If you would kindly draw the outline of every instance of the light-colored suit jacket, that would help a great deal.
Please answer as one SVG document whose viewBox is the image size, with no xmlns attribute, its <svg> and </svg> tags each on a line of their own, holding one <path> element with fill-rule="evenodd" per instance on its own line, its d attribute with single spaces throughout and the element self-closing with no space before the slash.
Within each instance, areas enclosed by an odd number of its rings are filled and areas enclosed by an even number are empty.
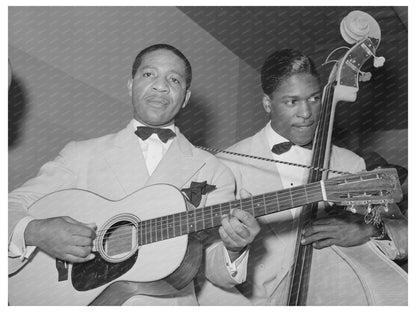
<svg viewBox="0 0 416 312">
<path fill-rule="evenodd" d="M 120 199 L 143 187 L 159 183 L 171 184 L 179 189 L 188 188 L 192 182 L 205 182 L 217 186 L 215 190 L 203 196 L 199 207 L 233 200 L 235 183 L 231 171 L 214 156 L 206 152 L 196 148 L 176 129 L 177 136 L 151 176 L 149 176 L 141 149 L 135 132 L 132 121 L 126 128 L 117 133 L 94 139 L 78 142 L 72 142 L 65 146 L 58 157 L 42 166 L 37 176 L 9 194 L 9 239 L 19 220 L 30 214 L 29 206 L 40 197 L 58 190 L 70 188 L 79 188 L 91 191 L 110 199 Z M 223 246 L 219 243 L 208 249 L 206 257 L 207 277 L 213 279 L 214 283 L 227 287 L 235 286 L 235 281 L 230 275 L 225 265 Z M 197 304 L 192 283 L 174 297 L 156 301 L 156 304 L 168 305 L 173 304 L 190 305 Z M 15 271 L 24 264 L 19 258 L 9 258 L 9 271 Z M 146 305 L 149 301 L 145 298 L 142 303 Z"/>
<path fill-rule="evenodd" d="M 246 283 L 233 289 L 224 290 L 207 283 L 199 295 L 200 304 L 215 305 L 286 305 L 288 286 L 287 276 L 293 262 L 293 257 L 297 234 L 297 224 L 290 210 L 258 218 L 262 230 L 251 245 L 248 265 L 247 279 Z M 240 190 L 244 189 L 254 195 L 275 191 L 284 188 L 275 163 L 225 154 L 218 155 L 232 170 L 235 176 L 237 185 L 237 197 Z M 273 159 L 264 129 L 254 135 L 237 143 L 228 149 L 230 151 Z M 330 167 L 336 170 L 355 173 L 364 169 L 365 165 L 363 160 L 355 154 L 345 149 L 333 146 L 331 156 Z M 403 254 L 407 254 L 407 235 L 395 218 L 391 220 L 385 218 L 388 232 Z M 329 247 L 322 250 L 314 250 L 314 257 L 320 255 L 325 258 Z M 336 304 L 350 304 L 347 302 L 337 302 Z M 401 215 L 398 210 L 391 214 L 397 213 Z M 330 304 L 328 300 L 323 304 Z M 336 275 L 336 271 L 332 277 Z"/>
</svg>

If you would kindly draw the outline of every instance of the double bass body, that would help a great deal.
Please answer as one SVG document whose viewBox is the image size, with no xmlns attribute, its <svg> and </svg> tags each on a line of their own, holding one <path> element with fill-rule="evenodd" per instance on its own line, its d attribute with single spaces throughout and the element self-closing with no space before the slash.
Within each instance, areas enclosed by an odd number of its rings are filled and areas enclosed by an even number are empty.
<svg viewBox="0 0 416 312">
<path fill-rule="evenodd" d="M 346 306 L 369 305 L 408 305 L 408 282 L 407 273 L 392 261 L 387 258 L 371 241 L 359 246 L 349 247 L 333 246 L 317 250 L 310 245 L 300 245 L 302 225 L 318 216 L 318 205 L 309 205 L 303 207 L 300 215 L 297 238 L 295 246 L 293 267 L 288 277 L 287 305 L 342 305 Z M 381 66 L 385 59 L 374 55 L 380 41 L 381 31 L 376 21 L 366 13 L 358 11 L 353 11 L 341 22 L 341 33 L 347 42 L 354 45 L 343 57 L 336 61 L 322 95 L 322 105 L 320 119 L 315 136 L 311 166 L 315 168 L 329 168 L 329 155 L 335 109 L 336 104 L 340 101 L 355 101 L 358 90 L 358 84 L 362 73 L 359 68 L 369 59 L 373 57 L 375 67 Z M 320 171 L 310 171 L 308 184 L 326 177 Z"/>
</svg>

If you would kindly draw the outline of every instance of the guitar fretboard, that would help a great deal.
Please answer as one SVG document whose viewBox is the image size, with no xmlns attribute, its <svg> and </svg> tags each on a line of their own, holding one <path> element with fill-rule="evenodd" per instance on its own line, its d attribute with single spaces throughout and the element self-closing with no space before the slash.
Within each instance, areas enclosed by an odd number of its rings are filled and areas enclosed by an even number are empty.
<svg viewBox="0 0 416 312">
<path fill-rule="evenodd" d="M 237 208 L 248 212 L 255 217 L 271 214 L 307 204 L 323 200 L 320 181 L 309 184 L 259 195 L 247 198 L 205 207 L 165 216 L 147 220 L 140 222 L 138 229 L 138 239 L 139 245 L 143 245 L 152 243 L 216 227 L 221 225 L 221 220 L 223 215 L 229 214 L 231 210 Z"/>
</svg>

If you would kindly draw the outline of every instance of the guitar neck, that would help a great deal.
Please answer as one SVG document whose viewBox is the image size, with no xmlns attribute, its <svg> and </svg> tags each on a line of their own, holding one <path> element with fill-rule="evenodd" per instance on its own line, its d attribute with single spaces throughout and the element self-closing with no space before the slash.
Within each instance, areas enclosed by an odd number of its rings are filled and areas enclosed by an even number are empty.
<svg viewBox="0 0 416 312">
<path fill-rule="evenodd" d="M 232 209 L 241 209 L 250 213 L 255 217 L 258 217 L 282 211 L 307 204 L 324 200 L 320 181 L 309 184 L 290 188 L 242 199 L 182 212 L 152 219 L 141 221 L 138 230 L 138 240 L 140 245 L 148 244 L 216 227 L 221 225 L 221 217 L 226 214 L 229 214 Z"/>
</svg>

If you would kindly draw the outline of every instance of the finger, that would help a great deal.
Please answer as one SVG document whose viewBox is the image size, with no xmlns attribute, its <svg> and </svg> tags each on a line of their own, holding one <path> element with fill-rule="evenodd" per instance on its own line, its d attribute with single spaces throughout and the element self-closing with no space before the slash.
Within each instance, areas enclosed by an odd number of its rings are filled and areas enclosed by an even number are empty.
<svg viewBox="0 0 416 312">
<path fill-rule="evenodd" d="M 84 225 L 90 228 L 94 231 L 98 230 L 97 229 L 97 227 L 96 223 L 83 223 Z"/>
<path fill-rule="evenodd" d="M 69 216 L 63 216 L 62 219 L 63 219 L 67 222 L 73 224 L 77 224 L 82 223 L 78 221 Z"/>
<path fill-rule="evenodd" d="M 229 223 L 231 227 L 231 231 L 232 231 L 238 236 L 241 238 L 246 239 L 250 237 L 250 232 L 248 228 L 243 224 L 240 221 L 240 220 L 234 217 L 232 217 L 229 219 Z"/>
<path fill-rule="evenodd" d="M 219 229 L 219 233 L 221 240 L 225 242 L 229 242 L 230 241 L 228 235 L 225 231 L 222 225 Z"/>
<path fill-rule="evenodd" d="M 235 251 L 236 249 L 240 249 L 239 250 L 245 246 L 245 244 L 239 244 L 232 240 L 225 231 L 223 227 L 220 227 L 219 229 L 219 233 L 224 245 L 225 246 L 227 250 Z"/>
<path fill-rule="evenodd" d="M 301 240 L 301 244 L 304 245 L 310 244 L 316 242 L 320 240 L 329 239 L 333 239 L 333 238 L 330 232 L 319 232 L 309 236 L 303 236 Z"/>
<path fill-rule="evenodd" d="M 224 216 L 222 220 L 222 225 L 223 229 L 226 233 L 229 238 L 230 239 L 237 243 L 241 243 L 245 240 L 240 235 L 241 232 L 241 235 L 249 234 L 248 230 L 239 222 L 239 220 L 234 217 L 226 216 Z"/>
<path fill-rule="evenodd" d="M 229 218 L 227 217 L 228 218 L 223 218 L 222 223 L 222 232 L 223 230 L 226 235 L 224 235 L 225 239 L 226 239 L 230 242 L 232 242 L 237 245 L 240 246 L 246 245 L 244 238 L 241 237 L 234 229 L 230 222 Z"/>
<path fill-rule="evenodd" d="M 231 209 L 231 214 L 234 218 L 235 217 L 243 224 L 251 230 L 255 230 L 259 228 L 258 222 L 256 220 L 251 214 L 241 209 L 233 209 L 232 211 Z"/>
<path fill-rule="evenodd" d="M 90 246 L 69 246 L 69 247 L 65 249 L 65 253 L 71 255 L 75 257 L 81 258 L 85 258 L 89 256 L 90 255 L 92 251 L 92 247 Z"/>
<path fill-rule="evenodd" d="M 240 190 L 240 198 L 245 198 L 252 197 L 252 194 L 245 189 L 243 188 L 241 189 Z"/>
<path fill-rule="evenodd" d="M 95 238 L 96 234 L 95 235 L 96 228 L 94 229 L 95 224 L 93 223 L 83 223 L 72 218 L 68 216 L 64 216 L 63 219 L 70 224 L 71 228 L 71 230 L 75 235 L 84 236 L 88 237 Z"/>
<path fill-rule="evenodd" d="M 222 226 L 219 229 L 219 233 L 220 237 L 223 242 L 225 246 L 230 246 L 234 247 L 235 244 L 230 238 Z"/>
<path fill-rule="evenodd" d="M 312 244 L 313 247 L 317 249 L 321 249 L 334 245 L 336 241 L 335 239 L 324 239 L 326 240 L 321 240 L 316 242 Z"/>
<path fill-rule="evenodd" d="M 303 235 L 307 237 L 321 232 L 330 232 L 336 230 L 336 227 L 332 225 L 322 225 L 310 224 L 306 226 L 305 226 L 302 232 Z"/>
<path fill-rule="evenodd" d="M 73 235 L 72 240 L 72 244 L 76 246 L 84 246 L 88 247 L 89 246 L 93 246 L 93 239 L 92 239 L 88 237 L 83 236 Z"/>
<path fill-rule="evenodd" d="M 97 227 L 96 223 L 81 223 L 84 225 L 92 231 L 92 233 L 91 231 L 88 237 L 91 237 L 93 240 L 96 236 Z"/>
<path fill-rule="evenodd" d="M 78 257 L 71 254 L 66 254 L 62 257 L 62 261 L 63 260 L 73 263 L 81 263 L 89 261 L 95 258 L 95 254 L 91 253 L 86 257 Z"/>
<path fill-rule="evenodd" d="M 81 236 L 93 239 L 97 236 L 96 235 L 95 230 L 94 230 L 90 227 L 87 226 L 83 223 L 77 223 L 79 224 L 74 224 L 72 225 L 74 230 L 73 235 Z"/>
</svg>

